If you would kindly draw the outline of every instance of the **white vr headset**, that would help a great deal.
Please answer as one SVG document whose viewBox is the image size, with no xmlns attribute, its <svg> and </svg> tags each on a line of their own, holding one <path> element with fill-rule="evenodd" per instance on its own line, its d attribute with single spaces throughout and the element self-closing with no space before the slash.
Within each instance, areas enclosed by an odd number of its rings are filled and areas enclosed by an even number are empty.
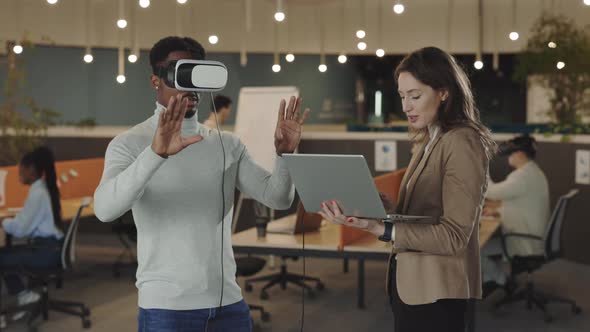
<svg viewBox="0 0 590 332">
<path fill-rule="evenodd" d="M 208 92 L 214 92 L 222 90 L 227 85 L 228 73 L 227 69 L 223 63 L 215 61 L 203 60 L 195 60 L 184 59 L 172 61 L 165 67 L 160 67 L 155 74 L 163 79 L 164 83 L 169 87 L 181 91 Z"/>
</svg>

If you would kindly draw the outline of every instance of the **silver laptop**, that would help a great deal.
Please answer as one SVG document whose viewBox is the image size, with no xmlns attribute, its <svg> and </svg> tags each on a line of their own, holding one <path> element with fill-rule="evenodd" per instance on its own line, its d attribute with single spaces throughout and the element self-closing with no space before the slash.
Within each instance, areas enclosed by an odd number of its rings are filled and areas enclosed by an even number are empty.
<svg viewBox="0 0 590 332">
<path fill-rule="evenodd" d="M 363 155 L 336 155 L 314 154 L 283 154 L 290 174 L 302 202 L 307 212 L 321 212 L 321 203 L 334 199 L 342 209 L 344 215 L 365 218 L 384 219 L 388 218 L 395 222 L 421 223 L 430 224 L 438 222 L 437 218 L 433 218 L 429 216 L 412 216 L 387 213 L 383 205 L 365 159 Z"/>
</svg>

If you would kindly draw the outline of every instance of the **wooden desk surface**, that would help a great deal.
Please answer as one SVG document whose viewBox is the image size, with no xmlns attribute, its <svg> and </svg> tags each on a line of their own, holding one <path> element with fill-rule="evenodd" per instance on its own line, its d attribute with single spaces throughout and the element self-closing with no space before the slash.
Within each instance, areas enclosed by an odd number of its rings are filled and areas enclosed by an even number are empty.
<svg viewBox="0 0 590 332">
<path fill-rule="evenodd" d="M 293 249 L 302 248 L 303 244 L 303 239 L 302 234 L 290 235 L 292 234 L 271 234 L 267 233 L 265 238 L 257 238 L 256 227 L 237 233 L 232 236 L 232 242 L 234 246 L 241 246 L 265 248 L 282 248 Z M 305 233 L 305 248 L 333 251 L 337 251 L 340 237 L 338 226 L 326 221 L 318 232 Z M 344 251 L 354 252 L 379 253 L 390 253 L 392 245 L 378 240 L 376 237 L 368 236 L 353 244 L 344 246 Z M 499 219 L 482 218 L 480 228 L 480 249 L 484 245 L 498 228 L 500 224 Z M 294 214 L 281 219 L 294 218 Z"/>
<path fill-rule="evenodd" d="M 484 246 L 491 237 L 498 229 L 501 223 L 501 220 L 497 218 L 482 217 L 480 221 L 480 230 L 479 234 L 480 250 Z"/>
<path fill-rule="evenodd" d="M 81 204 L 83 197 L 79 197 L 81 198 L 65 199 L 61 201 L 62 211 L 62 219 L 66 222 L 70 222 L 77 212 L 77 211 Z M 14 217 L 17 213 L 7 208 L 5 209 L 0 209 L 0 219 Z M 82 210 L 81 217 L 89 217 L 94 216 L 93 202 L 89 206 Z"/>
<path fill-rule="evenodd" d="M 232 244 L 236 246 L 261 247 L 266 248 L 280 248 L 295 249 L 302 248 L 303 244 L 303 234 L 283 234 L 267 233 L 265 237 L 261 238 L 257 237 L 257 233 L 256 226 L 247 230 L 232 235 Z M 315 249 L 333 251 L 337 251 L 340 238 L 339 229 L 338 225 L 325 221 L 319 231 L 305 233 L 305 249 Z M 290 215 L 272 222 L 283 222 L 290 219 L 294 221 L 295 215 Z"/>
<path fill-rule="evenodd" d="M 363 252 L 391 252 L 392 246 L 391 244 L 380 241 L 374 237 L 368 236 L 350 245 L 344 246 L 344 250 L 348 251 Z M 500 221 L 497 219 L 482 218 L 480 222 L 479 239 L 480 249 L 484 246 L 500 225 Z"/>
</svg>

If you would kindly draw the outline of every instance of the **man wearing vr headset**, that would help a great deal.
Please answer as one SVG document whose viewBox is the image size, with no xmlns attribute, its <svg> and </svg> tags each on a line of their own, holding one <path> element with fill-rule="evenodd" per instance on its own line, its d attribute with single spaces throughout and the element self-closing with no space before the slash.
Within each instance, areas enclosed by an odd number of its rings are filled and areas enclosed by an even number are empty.
<svg viewBox="0 0 590 332">
<path fill-rule="evenodd" d="M 277 160 L 272 175 L 254 163 L 240 139 L 230 133 L 223 132 L 223 150 L 218 132 L 198 123 L 196 114 L 200 99 L 199 94 L 179 91 L 174 88 L 174 62 L 183 59 L 203 60 L 206 52 L 199 43 L 190 38 L 168 37 L 157 42 L 149 53 L 153 72 L 151 83 L 156 95 L 156 108 L 153 116 L 113 139 L 106 150 L 104 173 L 95 194 L 95 215 L 104 222 L 113 221 L 132 208 L 137 231 L 138 264 L 137 279 L 139 314 L 139 331 L 251 331 L 250 309 L 243 301 L 241 291 L 235 279 L 236 267 L 231 244 L 231 225 L 234 188 L 274 209 L 288 209 L 294 198 L 294 188 L 281 154 L 294 152 L 299 143 L 302 126 L 310 110 L 300 113 L 301 99 L 291 98 L 287 107 L 285 101 L 280 102 L 275 141 Z"/>
<path fill-rule="evenodd" d="M 486 195 L 487 202 L 482 215 L 501 217 L 501 226 L 504 233 L 512 232 L 543 236 L 549 220 L 549 193 L 548 182 L 543 172 L 534 160 L 536 156 L 536 140 L 528 135 L 521 135 L 500 145 L 498 151 L 499 155 L 508 157 L 508 163 L 514 169 L 503 182 L 494 183 L 490 181 Z M 485 256 L 501 254 L 501 242 L 494 238 L 482 251 L 482 265 L 484 286 L 483 287 L 484 296 L 506 283 L 506 275 L 502 268 L 502 261 L 491 259 Z M 510 255 L 543 255 L 543 244 L 538 241 L 515 237 L 506 239 L 507 248 Z"/>
</svg>

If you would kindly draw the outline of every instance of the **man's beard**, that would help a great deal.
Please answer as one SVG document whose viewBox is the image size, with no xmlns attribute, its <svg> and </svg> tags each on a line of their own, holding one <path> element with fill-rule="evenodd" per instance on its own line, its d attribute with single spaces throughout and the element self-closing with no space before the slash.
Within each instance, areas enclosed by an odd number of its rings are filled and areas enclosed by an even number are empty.
<svg viewBox="0 0 590 332">
<path fill-rule="evenodd" d="M 186 112 L 184 117 L 185 119 L 189 119 L 193 117 L 197 112 L 196 108 L 191 110 Z"/>
<path fill-rule="evenodd" d="M 186 112 L 184 117 L 185 119 L 189 119 L 196 115 L 197 113 L 200 100 L 199 95 L 199 94 L 195 92 L 192 92 L 192 98 L 196 103 L 194 107 Z"/>
<path fill-rule="evenodd" d="M 198 111 L 198 102 L 193 109 L 186 111 L 184 118 L 186 119 L 190 119 L 196 115 Z"/>
</svg>

